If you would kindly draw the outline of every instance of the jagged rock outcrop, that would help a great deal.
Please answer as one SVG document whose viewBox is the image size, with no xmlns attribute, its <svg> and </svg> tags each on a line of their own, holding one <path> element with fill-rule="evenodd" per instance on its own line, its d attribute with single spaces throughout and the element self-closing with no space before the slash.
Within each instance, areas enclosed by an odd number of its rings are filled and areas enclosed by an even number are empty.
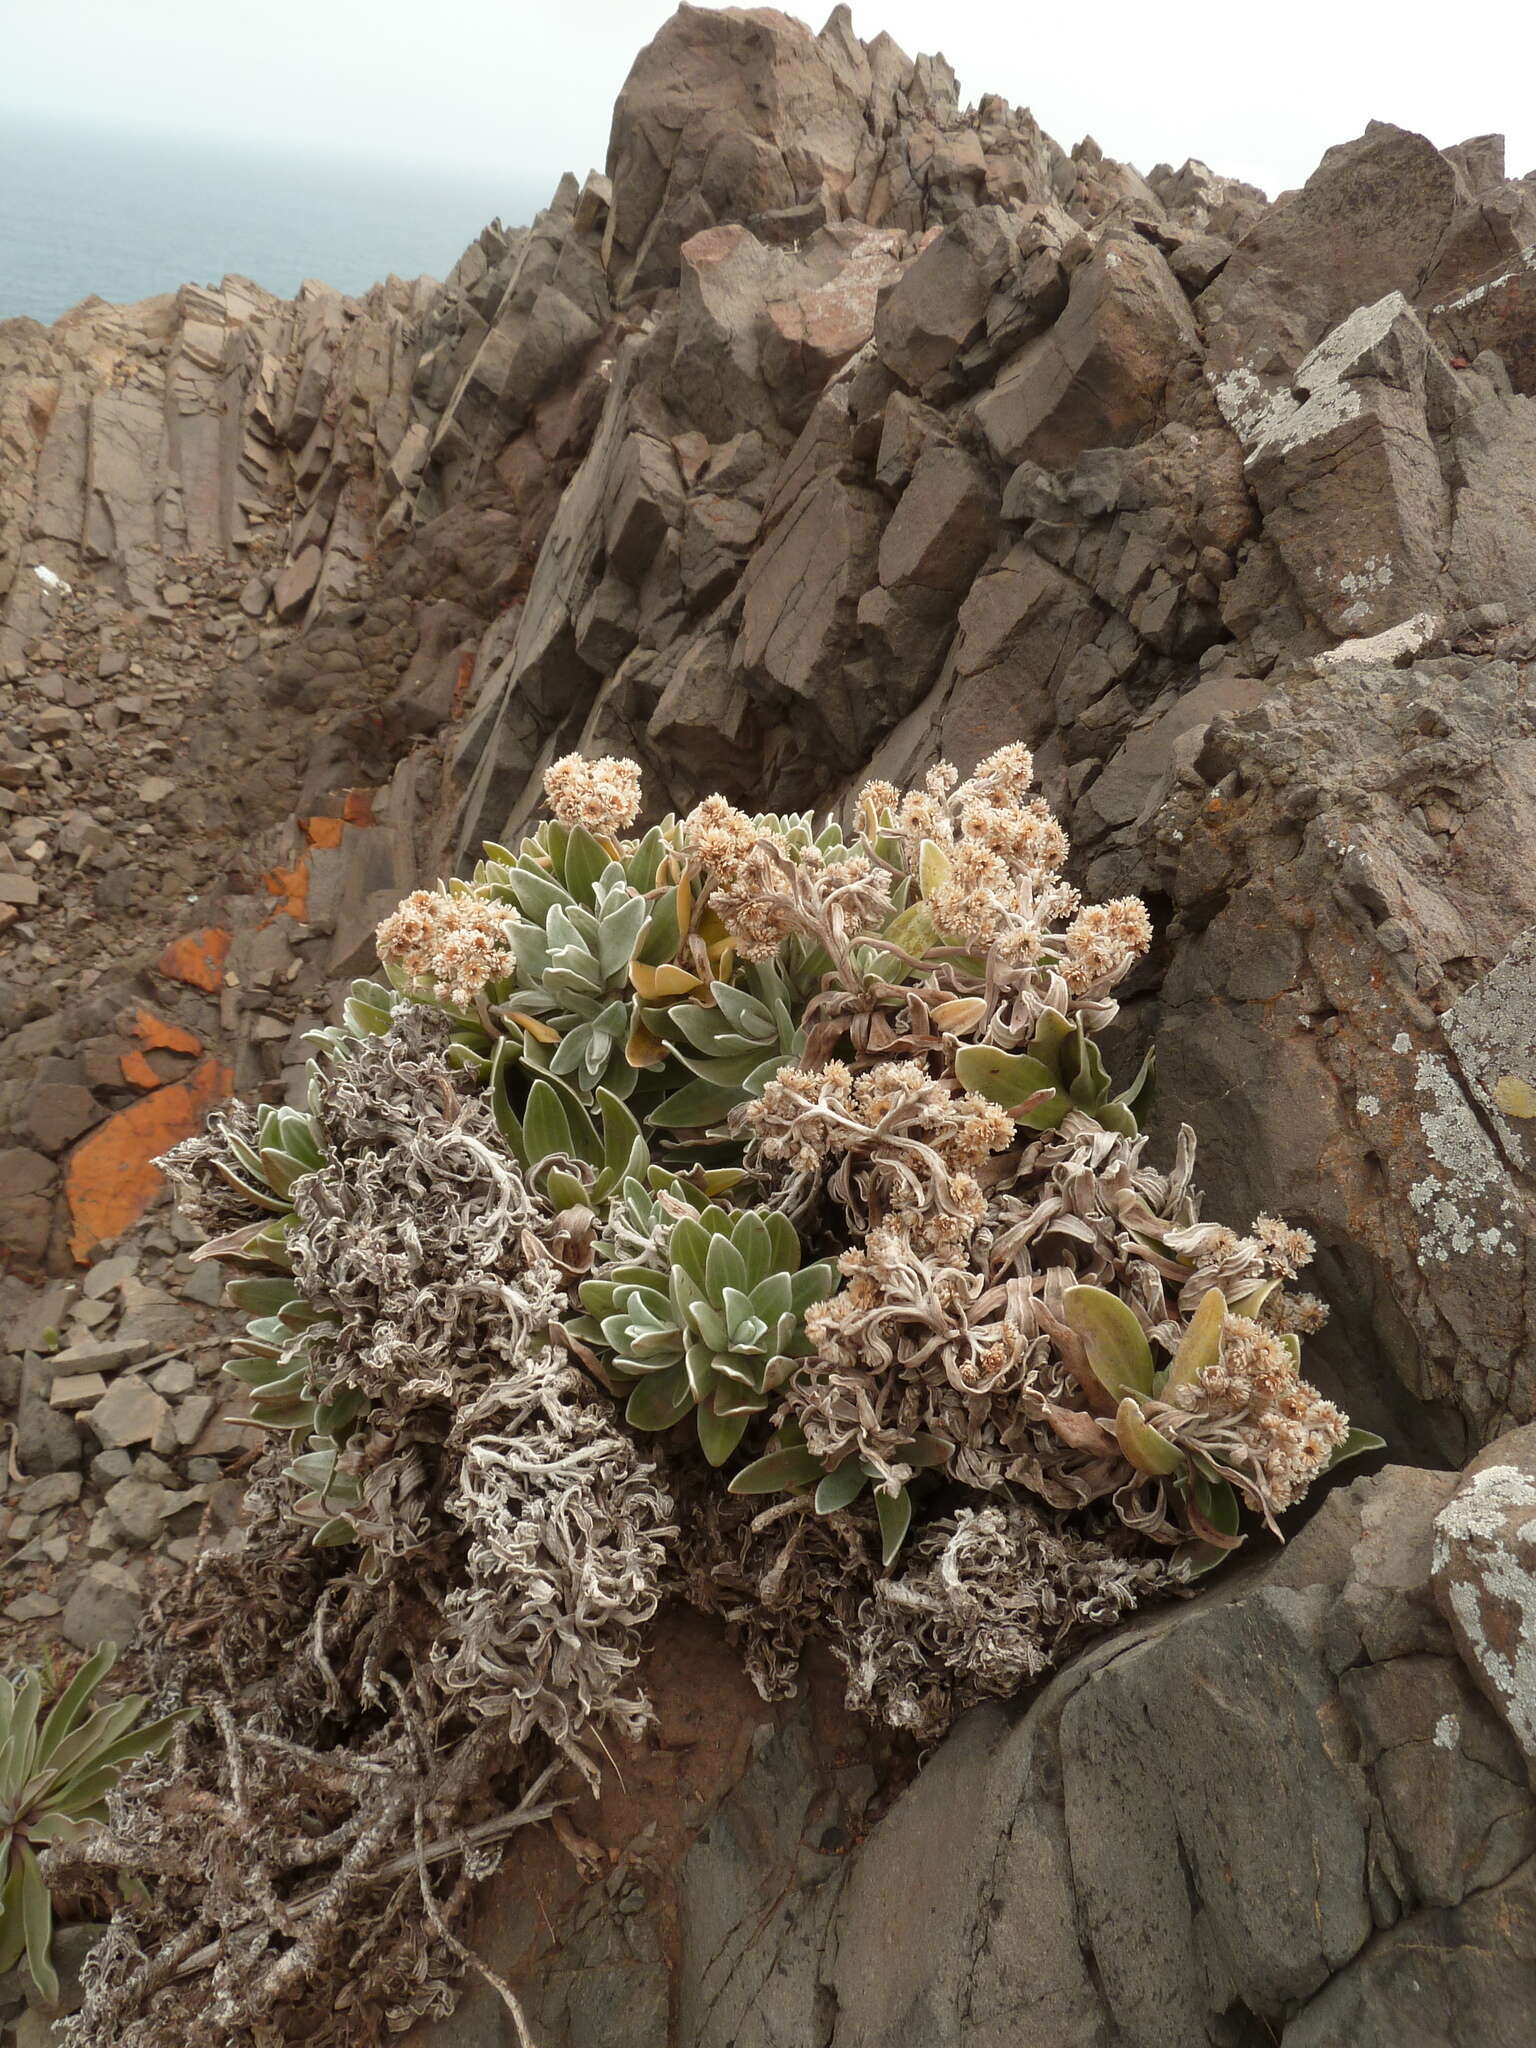
<svg viewBox="0 0 1536 2048">
<path fill-rule="evenodd" d="M 750 806 L 837 803 L 869 772 L 901 780 L 1026 739 L 1094 895 L 1145 891 L 1160 934 L 1121 1023 L 1128 1059 L 1157 1044 L 1161 1129 L 1189 1120 L 1220 1212 L 1281 1211 L 1316 1235 L 1333 1328 L 1308 1348 L 1326 1382 L 1408 1462 L 1333 1495 L 1284 1555 L 1093 1650 L 1031 1702 L 970 1716 L 876 1825 L 902 1770 L 843 1760 L 822 1706 L 764 1715 L 756 1742 L 689 1734 L 719 1765 L 652 1838 L 609 1815 L 607 1877 L 498 1893 L 480 1937 L 524 1982 L 544 2043 L 975 2044 L 1515 2043 L 1536 1990 L 1530 1790 L 1531 1451 L 1514 1429 L 1536 1419 L 1535 1129 L 1536 180 L 1508 178 L 1497 137 L 1448 148 L 1376 123 L 1276 203 L 1195 161 L 1141 175 L 1086 139 L 1069 153 L 998 98 L 962 110 L 947 66 L 856 35 L 842 6 L 819 33 L 774 11 L 682 8 L 638 57 L 618 102 L 605 172 L 567 178 L 528 229 L 488 228 L 443 283 L 390 281 L 356 301 L 311 285 L 284 303 L 243 282 L 0 329 L 0 920 L 12 943 L 0 1069 L 0 1240 L 28 1274 L 110 1252 L 112 1201 L 154 1199 L 123 1118 L 215 1064 L 273 1099 L 302 1086 L 303 1037 L 397 895 L 520 828 L 551 758 L 573 747 L 635 756 L 657 812 L 717 787 Z M 136 1566 L 95 1497 L 94 1402 L 54 1409 L 38 1332 L 14 1343 L 34 1478 L 66 1479 L 55 1505 L 23 1512 L 22 1562 L 42 1573 L 88 1524 L 102 1599 Z M 208 1414 L 202 1450 L 161 1433 L 171 1477 L 211 1485 L 229 1419 Z M 501 2040 L 497 2003 L 473 1993 L 433 2047 Z"/>
</svg>

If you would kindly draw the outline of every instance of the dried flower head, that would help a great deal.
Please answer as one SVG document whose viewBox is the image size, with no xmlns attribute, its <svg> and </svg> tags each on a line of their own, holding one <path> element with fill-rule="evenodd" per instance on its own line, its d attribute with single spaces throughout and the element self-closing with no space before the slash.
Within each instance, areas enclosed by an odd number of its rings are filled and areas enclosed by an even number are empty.
<svg viewBox="0 0 1536 2048">
<path fill-rule="evenodd" d="M 641 770 L 635 762 L 620 757 L 593 761 L 574 751 L 553 763 L 545 773 L 544 788 L 553 817 L 565 826 L 581 826 L 595 835 L 613 836 L 631 826 L 638 815 L 641 798 Z"/>
<path fill-rule="evenodd" d="M 508 913 L 504 907 L 470 893 L 455 895 L 432 891 L 413 891 L 378 928 L 375 941 L 381 960 L 398 966 L 412 978 L 432 980 L 449 1001 L 461 1007 L 468 1005 L 493 981 L 510 971 Z"/>
<path fill-rule="evenodd" d="M 1220 1461 L 1248 1471 L 1270 1509 L 1282 1510 L 1301 1498 L 1348 1435 L 1348 1418 L 1298 1374 L 1292 1350 L 1284 1338 L 1239 1315 L 1225 1318 L 1219 1357 L 1203 1369 L 1196 1383 L 1175 1393 L 1174 1406 L 1217 1422 L 1222 1442 L 1211 1444 Z"/>
<path fill-rule="evenodd" d="M 829 860 L 815 844 L 792 844 L 783 832 L 751 819 L 717 794 L 703 801 L 683 822 L 684 845 L 708 875 L 712 904 L 745 961 L 769 959 L 789 935 L 799 933 L 823 945 L 847 974 L 852 972 L 847 949 L 854 937 L 881 930 L 893 913 L 888 874 L 860 850 Z"/>
<path fill-rule="evenodd" d="M 1273 1327 L 1282 1334 L 1311 1335 L 1321 1331 L 1328 1323 L 1330 1312 L 1326 1303 L 1311 1293 L 1292 1294 L 1277 1292 L 1267 1305 L 1265 1313 Z"/>
<path fill-rule="evenodd" d="M 1315 1240 L 1305 1231 L 1286 1224 L 1280 1219 L 1267 1215 L 1258 1215 L 1252 1225 L 1252 1235 L 1263 1248 L 1266 1262 L 1275 1273 L 1285 1278 L 1291 1278 L 1314 1257 L 1316 1250 Z"/>
<path fill-rule="evenodd" d="M 1143 902 L 1132 896 L 1081 909 L 1067 930 L 1062 941 L 1068 985 L 1075 991 L 1083 991 L 1101 984 L 1111 985 L 1123 977 L 1135 960 L 1147 951 L 1152 937 L 1150 920 Z"/>
</svg>

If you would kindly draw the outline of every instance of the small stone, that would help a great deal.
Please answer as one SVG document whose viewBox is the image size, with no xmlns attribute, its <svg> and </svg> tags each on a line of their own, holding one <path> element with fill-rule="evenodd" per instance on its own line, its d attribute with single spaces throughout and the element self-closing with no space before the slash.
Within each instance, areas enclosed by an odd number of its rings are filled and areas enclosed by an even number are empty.
<svg viewBox="0 0 1536 2048">
<path fill-rule="evenodd" d="M 105 1448 L 124 1448 L 151 1441 L 170 1412 L 167 1402 L 143 1380 L 131 1375 L 117 1382 L 89 1414 L 90 1425 Z"/>
<path fill-rule="evenodd" d="M 90 1341 L 72 1345 L 54 1354 L 51 1363 L 54 1372 L 93 1372 L 110 1373 L 123 1366 L 135 1364 L 149 1355 L 152 1345 L 146 1340 L 119 1339 L 114 1340 Z"/>
<path fill-rule="evenodd" d="M 91 1460 L 90 1471 L 93 1482 L 104 1491 L 118 1480 L 126 1477 L 133 1471 L 133 1461 L 128 1451 L 121 1449 L 114 1449 L 99 1453 Z"/>
<path fill-rule="evenodd" d="M 116 1482 L 105 1495 L 105 1507 L 125 1540 L 136 1547 L 144 1547 L 154 1542 L 168 1513 L 174 1511 L 171 1498 L 164 1489 L 134 1475 Z"/>
<path fill-rule="evenodd" d="M 29 1362 L 16 1418 L 15 1455 L 20 1468 L 33 1476 L 77 1470 L 82 1461 L 82 1444 L 74 1416 L 51 1407 L 40 1391 L 45 1369 Z"/>
<path fill-rule="evenodd" d="M 243 1405 L 239 1395 L 219 1405 L 196 1441 L 195 1450 L 201 1458 L 247 1451 L 261 1436 L 248 1422 L 243 1424 L 237 1419 Z"/>
<path fill-rule="evenodd" d="M 140 801 L 149 805 L 158 805 L 175 792 L 177 785 L 174 779 L 166 777 L 150 777 L 141 782 L 137 789 L 137 795 Z"/>
<path fill-rule="evenodd" d="M 97 676 L 99 680 L 111 680 L 124 672 L 128 668 L 129 656 L 121 650 L 106 650 L 99 656 L 97 664 Z"/>
<path fill-rule="evenodd" d="M 62 1602 L 49 1595 L 38 1593 L 30 1593 L 22 1595 L 8 1603 L 3 1611 L 12 1621 L 23 1622 L 53 1618 L 62 1612 Z"/>
<path fill-rule="evenodd" d="M 108 1562 L 92 1565 L 80 1578 L 65 1605 L 62 1621 L 63 1634 L 76 1647 L 89 1651 L 104 1639 L 124 1648 L 136 1633 L 142 1608 L 142 1598 L 136 1580 L 126 1569 Z"/>
<path fill-rule="evenodd" d="M 90 1407 L 103 1398 L 107 1391 L 107 1382 L 99 1373 L 57 1376 L 50 1385 L 48 1397 L 51 1406 L 58 1409 L 71 1410 Z"/>
<path fill-rule="evenodd" d="M 226 1277 L 224 1267 L 216 1260 L 199 1261 L 181 1285 L 181 1299 L 214 1308 L 222 1303 Z"/>
<path fill-rule="evenodd" d="M 21 1512 L 32 1515 L 40 1515 L 74 1503 L 80 1498 L 83 1482 L 79 1472 L 57 1472 L 34 1479 L 23 1487 L 18 1503 Z"/>
<path fill-rule="evenodd" d="M 44 1082 L 32 1090 L 26 1106 L 26 1129 L 40 1150 L 51 1155 L 61 1153 L 101 1118 L 103 1112 L 88 1089 L 78 1084 L 59 1082 Z"/>
<path fill-rule="evenodd" d="M 15 872 L 0 872 L 0 903 L 6 903 L 22 907 L 32 907 L 40 904 L 41 894 L 39 884 L 31 877 Z"/>
<path fill-rule="evenodd" d="M 183 607 L 191 603 L 193 595 L 191 588 L 185 582 L 173 581 L 162 584 L 161 593 L 163 602 L 168 606 L 175 608 Z"/>
<path fill-rule="evenodd" d="M 170 1399 L 191 1393 L 196 1386 L 196 1372 L 191 1362 L 184 1359 L 175 1359 L 156 1369 L 148 1375 L 148 1382 L 156 1391 Z"/>
<path fill-rule="evenodd" d="M 188 1448 L 197 1442 L 217 1404 L 215 1396 L 193 1393 L 181 1401 L 175 1413 L 174 1426 L 178 1448 Z M 203 1465 L 212 1461 L 194 1458 L 192 1464 Z"/>
</svg>

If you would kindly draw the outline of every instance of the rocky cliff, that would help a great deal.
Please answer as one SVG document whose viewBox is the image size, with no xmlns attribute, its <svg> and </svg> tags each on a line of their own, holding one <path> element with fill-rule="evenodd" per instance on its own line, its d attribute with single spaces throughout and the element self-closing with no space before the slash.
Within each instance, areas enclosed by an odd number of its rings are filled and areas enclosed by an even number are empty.
<svg viewBox="0 0 1536 2048">
<path fill-rule="evenodd" d="M 675 1749 L 712 1767 L 658 1778 L 654 1810 L 590 1815 L 607 1877 L 516 1886 L 487 1914 L 486 1942 L 532 1985 L 544 2043 L 1120 2043 L 1515 2042 L 1536 1980 L 1531 1873 L 1530 1534 L 1536 1347 L 1531 1270 L 1536 1079 L 1536 179 L 1508 180 L 1498 137 L 1447 149 L 1377 123 L 1275 202 L 1194 162 L 1141 175 L 1085 140 L 1069 153 L 1000 99 L 962 110 L 944 62 L 858 39 L 842 6 L 818 35 L 777 12 L 682 9 L 638 58 L 616 107 L 606 174 L 566 180 L 528 229 L 488 228 L 447 279 L 277 300 L 244 281 L 0 328 L 0 915 L 3 919 L 0 1200 L 19 1486 L 7 1505 L 19 1630 L 132 1624 L 152 1557 L 195 1555 L 199 1520 L 233 1513 L 237 1421 L 219 1406 L 207 1281 L 190 1281 L 149 1160 L 231 1086 L 283 1097 L 338 978 L 365 968 L 380 911 L 530 813 L 546 763 L 574 746 L 638 758 L 657 812 L 717 786 L 738 800 L 835 804 L 848 782 L 1029 741 L 1093 893 L 1142 892 L 1160 931 L 1120 1028 L 1159 1051 L 1158 1128 L 1196 1127 L 1216 1209 L 1282 1208 L 1315 1235 L 1334 1319 L 1318 1374 L 1405 1462 L 1335 1495 L 1282 1556 L 1097 1650 L 1016 1711 L 972 1715 L 910 1788 L 817 1708 L 694 1726 L 680 1700 Z M 498 2041 L 498 2013 L 472 1999 L 435 2043 Z M 732 1699 L 719 1650 L 693 1643 L 690 1667 Z M 1461 1569 L 1495 1609 L 1469 1630 Z"/>
</svg>

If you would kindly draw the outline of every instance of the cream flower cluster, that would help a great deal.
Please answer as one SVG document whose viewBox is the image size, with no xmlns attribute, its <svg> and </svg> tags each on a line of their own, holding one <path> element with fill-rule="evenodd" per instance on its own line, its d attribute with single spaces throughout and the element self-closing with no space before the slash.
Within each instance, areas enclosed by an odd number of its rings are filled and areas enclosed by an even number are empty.
<svg viewBox="0 0 1536 2048">
<path fill-rule="evenodd" d="M 1031 793 L 1035 763 L 1028 747 L 1015 742 L 987 756 L 964 782 L 946 762 L 929 771 L 923 788 L 902 793 L 886 781 L 871 781 L 860 791 L 860 810 L 867 832 L 899 838 L 909 872 L 919 873 L 925 842 L 940 851 L 947 868 L 927 899 L 936 924 L 946 935 L 981 953 L 994 949 L 1007 962 L 1031 966 L 1043 949 L 1059 955 L 1063 972 L 1074 994 L 1114 984 L 1151 943 L 1150 921 L 1140 900 L 1128 897 L 1082 910 L 1077 892 L 1060 877 L 1069 851 L 1068 836 L 1043 799 Z"/>
<path fill-rule="evenodd" d="M 1224 1420 L 1243 1447 L 1244 1459 L 1261 1478 L 1272 1507 L 1282 1511 L 1305 1493 L 1348 1434 L 1348 1418 L 1297 1373 L 1291 1349 L 1281 1337 L 1240 1315 L 1226 1318 L 1219 1357 L 1202 1371 L 1196 1384 L 1176 1391 L 1173 1406 Z"/>
<path fill-rule="evenodd" d="M 467 1006 L 493 981 L 508 973 L 512 964 L 507 935 L 507 910 L 470 893 L 454 895 L 422 890 L 412 892 L 378 928 L 376 942 L 380 958 L 418 980 L 431 980 L 443 996 L 459 1007 Z"/>
<path fill-rule="evenodd" d="M 880 929 L 893 913 L 888 878 L 862 851 L 831 861 L 815 846 L 792 846 L 784 837 L 763 828 L 717 793 L 702 801 L 683 823 L 686 850 L 708 875 L 712 904 L 745 961 L 770 959 L 786 938 L 798 932 L 829 946 L 835 957 L 849 938 Z"/>
<path fill-rule="evenodd" d="M 635 762 L 621 757 L 592 761 L 572 752 L 553 763 L 544 774 L 544 789 L 552 816 L 567 827 L 581 826 L 594 835 L 613 836 L 632 826 L 638 816 L 641 798 L 641 770 Z"/>
</svg>

